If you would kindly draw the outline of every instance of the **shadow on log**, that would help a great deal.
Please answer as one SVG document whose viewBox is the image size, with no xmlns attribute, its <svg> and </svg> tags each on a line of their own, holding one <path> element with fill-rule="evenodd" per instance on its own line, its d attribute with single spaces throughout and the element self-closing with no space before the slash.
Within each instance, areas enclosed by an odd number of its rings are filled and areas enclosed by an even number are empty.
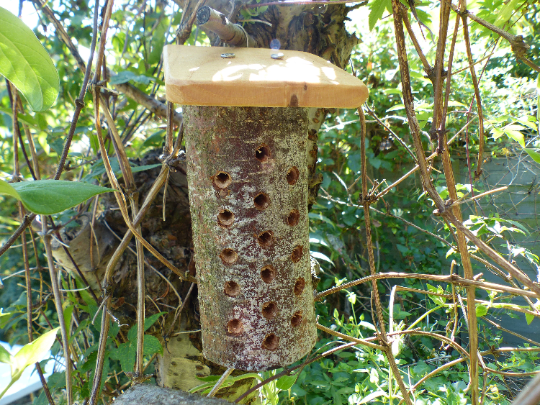
<svg viewBox="0 0 540 405">
<path fill-rule="evenodd" d="M 230 402 L 220 399 L 204 397 L 194 394 L 187 393 L 182 391 L 159 387 L 147 384 L 139 384 L 132 387 L 114 401 L 115 405 L 198 405 L 214 405 L 227 404 Z"/>
</svg>

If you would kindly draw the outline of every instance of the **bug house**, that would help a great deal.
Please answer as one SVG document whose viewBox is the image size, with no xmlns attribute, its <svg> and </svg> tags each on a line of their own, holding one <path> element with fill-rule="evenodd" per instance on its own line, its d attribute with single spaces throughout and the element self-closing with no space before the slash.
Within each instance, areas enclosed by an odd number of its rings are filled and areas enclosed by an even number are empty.
<svg viewBox="0 0 540 405">
<path fill-rule="evenodd" d="M 368 90 L 360 80 L 319 57 L 299 51 L 276 51 L 268 49 L 201 47 L 167 45 L 164 51 L 166 93 L 168 101 L 183 105 L 188 182 L 202 331 L 203 355 L 208 359 L 226 367 L 256 371 L 283 367 L 298 360 L 308 353 L 317 341 L 309 249 L 307 139 L 308 133 L 308 107 L 357 108 L 367 99 Z"/>
</svg>

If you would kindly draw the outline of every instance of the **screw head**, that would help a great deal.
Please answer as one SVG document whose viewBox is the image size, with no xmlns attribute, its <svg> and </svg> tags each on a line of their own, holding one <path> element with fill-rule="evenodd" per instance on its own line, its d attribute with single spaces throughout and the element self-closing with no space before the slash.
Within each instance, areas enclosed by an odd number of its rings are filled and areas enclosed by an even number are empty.
<svg viewBox="0 0 540 405">
<path fill-rule="evenodd" d="M 282 52 L 278 53 L 275 53 L 271 54 L 271 58 L 274 59 L 280 60 L 284 58 L 284 53 L 280 53 Z"/>
<path fill-rule="evenodd" d="M 227 59 L 231 58 L 235 58 L 235 54 L 233 53 L 223 53 L 222 55 L 221 53 L 221 58 Z"/>
</svg>

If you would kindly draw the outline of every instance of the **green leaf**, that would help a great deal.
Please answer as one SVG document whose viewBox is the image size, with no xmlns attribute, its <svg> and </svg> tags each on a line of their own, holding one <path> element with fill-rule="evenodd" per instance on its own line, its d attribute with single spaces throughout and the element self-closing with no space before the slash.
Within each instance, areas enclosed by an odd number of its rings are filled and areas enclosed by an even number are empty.
<svg viewBox="0 0 540 405">
<path fill-rule="evenodd" d="M 507 2 L 505 6 L 497 13 L 497 17 L 493 23 L 495 25 L 499 27 L 500 27 L 506 23 L 511 17 L 514 12 L 519 8 L 518 3 L 523 0 L 512 0 L 508 2 Z"/>
<path fill-rule="evenodd" d="M 85 176 L 83 180 L 89 181 L 93 178 L 97 178 L 106 173 L 105 167 L 103 161 L 100 159 L 92 166 L 90 172 Z M 117 158 L 110 158 L 110 164 L 113 171 L 118 178 L 121 178 L 122 176 L 121 170 Z M 130 166 L 133 173 L 152 169 L 161 166 L 161 162 L 156 164 L 147 165 L 141 166 Z"/>
<path fill-rule="evenodd" d="M 331 266 L 335 266 L 334 262 L 327 256 L 322 253 L 313 251 L 310 251 L 310 255 L 317 259 L 319 259 L 327 262 L 331 264 L 333 265 Z"/>
<path fill-rule="evenodd" d="M 8 183 L 4 181 L 0 180 L 0 194 L 8 195 L 15 198 L 19 200 L 21 200 L 21 198 L 15 189 Z"/>
<path fill-rule="evenodd" d="M 293 386 L 297 379 L 298 375 L 286 375 L 279 378 L 276 383 L 276 388 L 280 389 L 281 390 L 288 390 Z"/>
<path fill-rule="evenodd" d="M 152 39 L 152 50 L 148 58 L 148 64 L 152 65 L 159 62 L 160 60 L 164 45 L 167 34 L 167 30 L 169 26 L 169 22 L 168 18 L 164 18 L 157 27 L 153 34 Z"/>
<path fill-rule="evenodd" d="M 524 140 L 524 136 L 520 131 L 526 128 L 523 127 L 518 125 L 508 125 L 503 128 L 504 133 L 509 137 L 517 142 L 523 147 L 525 146 Z"/>
<path fill-rule="evenodd" d="M 525 313 L 525 314 L 527 325 L 530 325 L 533 320 L 535 317 L 534 315 L 529 313 Z"/>
<path fill-rule="evenodd" d="M 166 314 L 166 312 L 161 312 L 156 314 L 155 314 L 145 319 L 144 324 L 144 331 L 148 330 L 162 315 Z M 137 325 L 133 325 L 130 329 L 128 333 L 128 341 L 132 341 L 136 339 L 137 337 Z"/>
<path fill-rule="evenodd" d="M 48 215 L 58 213 L 77 205 L 98 194 L 114 191 L 113 189 L 103 187 L 82 182 L 54 180 L 45 180 L 22 182 L 10 184 L 4 181 L 0 180 L 0 194 L 5 194 L 14 197 L 23 203 L 28 210 L 38 214 Z"/>
<path fill-rule="evenodd" d="M 63 311 L 65 326 L 68 336 L 71 335 L 71 330 L 70 328 L 71 320 L 74 308 L 74 305 L 64 305 L 64 307 L 65 307 Z M 66 301 L 64 302 L 69 302 L 67 301 Z"/>
<path fill-rule="evenodd" d="M 130 71 L 122 71 L 116 75 L 111 77 L 109 81 L 110 84 L 113 85 L 126 83 L 130 81 L 141 84 L 148 85 L 151 81 L 155 81 L 154 78 L 143 75 L 138 75 Z"/>
<path fill-rule="evenodd" d="M 34 111 L 42 111 L 51 107 L 56 100 L 59 90 L 59 77 L 55 67 L 47 52 L 35 35 L 20 19 L 5 9 L 0 7 L 0 73 L 16 86 L 24 96 Z"/>
<path fill-rule="evenodd" d="M 371 10 L 369 16 L 369 30 L 372 31 L 376 24 L 382 17 L 385 9 L 391 4 L 389 0 L 376 0 L 370 3 Z"/>
<path fill-rule="evenodd" d="M 540 153 L 530 148 L 524 148 L 524 152 L 525 150 L 529 155 L 536 163 L 540 164 Z"/>
<path fill-rule="evenodd" d="M 336 228 L 336 226 L 334 222 L 333 222 L 328 218 L 324 216 L 320 213 L 308 213 L 308 216 L 310 219 L 322 221 L 327 223 L 333 227 L 334 228 Z"/>
<path fill-rule="evenodd" d="M 55 340 L 59 328 L 56 328 L 42 335 L 34 341 L 25 345 L 13 356 L 11 356 L 10 365 L 11 363 L 11 381 L 0 395 L 0 399 L 14 383 L 19 379 L 26 368 L 30 365 L 34 364 L 39 361 L 42 356 L 50 349 Z"/>
<path fill-rule="evenodd" d="M 487 307 L 483 305 L 477 305 L 476 308 L 476 316 L 479 317 L 485 316 L 488 312 L 488 307 Z"/>
<path fill-rule="evenodd" d="M 5 363 L 9 364 L 11 361 L 11 356 L 9 352 L 1 345 L 0 346 L 0 363 Z"/>
<path fill-rule="evenodd" d="M 144 355 L 152 355 L 156 353 L 161 353 L 163 349 L 159 339 L 152 335 L 145 335 L 144 337 L 143 352 Z"/>
</svg>

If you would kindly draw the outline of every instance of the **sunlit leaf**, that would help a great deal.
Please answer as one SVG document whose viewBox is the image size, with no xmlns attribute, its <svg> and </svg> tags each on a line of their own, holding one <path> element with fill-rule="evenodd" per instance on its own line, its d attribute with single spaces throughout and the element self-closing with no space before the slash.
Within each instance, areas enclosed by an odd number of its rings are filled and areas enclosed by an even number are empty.
<svg viewBox="0 0 540 405">
<path fill-rule="evenodd" d="M 369 31 L 373 30 L 377 22 L 381 19 L 386 8 L 389 6 L 391 7 L 391 3 L 390 0 L 376 0 L 369 3 L 371 10 L 369 16 Z"/>
<path fill-rule="evenodd" d="M 521 147 L 525 146 L 524 140 L 524 136 L 520 131 L 526 128 L 523 127 L 518 125 L 508 125 L 503 128 L 504 133 L 512 139 L 519 143 Z"/>
<path fill-rule="evenodd" d="M 20 19 L 5 9 L 0 7 L 0 74 L 4 75 L 24 96 L 34 111 L 42 111 L 51 107 L 56 100 L 59 90 L 59 78 L 55 67 L 47 52 L 35 35 Z"/>
<path fill-rule="evenodd" d="M 8 385 L 0 395 L 0 399 L 7 391 L 21 376 L 24 371 L 28 366 L 32 365 L 41 360 L 43 356 L 51 347 L 55 340 L 59 327 L 45 333 L 32 342 L 27 344 L 20 349 L 15 355 L 11 357 L 9 362 L 11 366 L 11 379 Z"/>
<path fill-rule="evenodd" d="M 479 317 L 485 316 L 488 312 L 488 307 L 487 307 L 483 305 L 477 305 L 476 308 L 476 316 Z"/>
<path fill-rule="evenodd" d="M 530 325 L 532 321 L 533 321 L 535 317 L 534 315 L 529 313 L 525 313 L 525 314 L 527 325 Z"/>
<path fill-rule="evenodd" d="M 1 345 L 0 346 L 0 363 L 7 363 L 9 364 L 11 360 L 11 356 L 9 352 Z"/>
<path fill-rule="evenodd" d="M 540 153 L 530 148 L 524 148 L 524 152 L 525 150 L 529 155 L 536 163 L 540 164 Z"/>
<path fill-rule="evenodd" d="M 327 256 L 322 253 L 318 252 L 314 252 L 312 251 L 311 250 L 310 255 L 317 259 L 319 259 L 327 262 L 333 265 L 334 267 L 334 262 Z"/>
</svg>

